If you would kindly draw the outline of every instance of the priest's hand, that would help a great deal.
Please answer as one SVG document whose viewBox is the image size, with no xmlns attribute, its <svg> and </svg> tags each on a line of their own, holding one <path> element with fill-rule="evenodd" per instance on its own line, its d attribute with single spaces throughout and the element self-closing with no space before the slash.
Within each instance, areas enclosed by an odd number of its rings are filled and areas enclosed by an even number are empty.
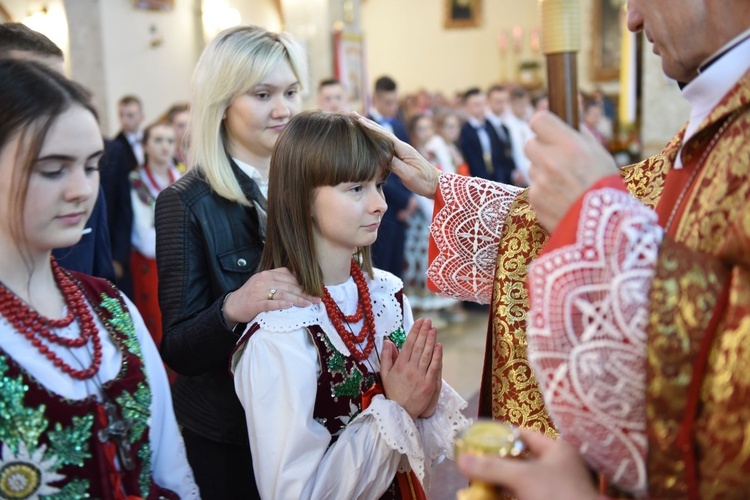
<svg viewBox="0 0 750 500">
<path fill-rule="evenodd" d="M 520 500 L 544 500 L 552 498 L 562 500 L 595 500 L 599 497 L 591 476 L 583 459 L 576 448 L 562 439 L 555 440 L 533 431 L 520 429 L 520 435 L 532 455 L 526 458 L 502 458 L 494 456 L 480 456 L 464 452 L 458 459 L 457 464 L 459 471 L 471 480 L 477 480 L 501 487 Z"/>
<path fill-rule="evenodd" d="M 529 200 L 541 225 L 550 232 L 554 231 L 571 206 L 597 181 L 618 171 L 613 158 L 592 136 L 575 131 L 551 112 L 539 112 L 531 119 L 530 126 L 536 137 L 528 142 L 525 148 L 525 152 L 531 163 L 529 172 L 531 183 L 529 190 Z"/>
<path fill-rule="evenodd" d="M 417 319 L 408 335 L 400 353 L 392 342 L 384 341 L 381 358 L 381 377 L 386 397 L 401 405 L 411 418 L 415 419 L 426 411 L 433 402 L 435 392 L 440 390 L 436 379 L 442 368 L 442 345 L 436 343 L 436 330 L 428 319 Z"/>
<path fill-rule="evenodd" d="M 420 155 L 412 146 L 400 140 L 394 135 L 376 123 L 355 113 L 362 124 L 367 127 L 380 132 L 387 136 L 392 142 L 394 146 L 394 156 L 391 166 L 393 171 L 410 191 L 433 200 L 438 187 L 438 179 L 441 172 Z"/>
</svg>

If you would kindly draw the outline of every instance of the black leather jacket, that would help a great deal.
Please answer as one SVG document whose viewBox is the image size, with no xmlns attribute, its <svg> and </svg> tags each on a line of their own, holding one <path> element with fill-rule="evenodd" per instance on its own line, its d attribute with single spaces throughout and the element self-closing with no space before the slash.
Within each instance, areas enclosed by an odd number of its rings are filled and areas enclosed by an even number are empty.
<svg viewBox="0 0 750 500">
<path fill-rule="evenodd" d="M 233 331 L 227 328 L 221 310 L 223 300 L 227 293 L 241 287 L 256 271 L 264 244 L 257 210 L 217 196 L 202 176 L 193 170 L 160 193 L 155 208 L 156 253 L 159 281 L 159 302 L 162 313 L 163 333 L 161 352 L 164 361 L 180 375 L 172 387 L 175 413 L 179 424 L 210 440 L 248 446 L 246 422 L 243 409 L 235 393 L 233 379 L 228 370 L 230 355 L 245 325 L 238 325 Z M 234 164 L 234 172 L 248 200 L 263 198 L 257 185 Z"/>
</svg>

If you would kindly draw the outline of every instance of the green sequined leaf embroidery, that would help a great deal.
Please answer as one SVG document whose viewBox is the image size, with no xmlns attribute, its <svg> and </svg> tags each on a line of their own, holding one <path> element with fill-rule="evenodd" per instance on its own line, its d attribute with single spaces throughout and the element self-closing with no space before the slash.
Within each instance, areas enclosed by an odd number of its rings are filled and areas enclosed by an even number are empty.
<svg viewBox="0 0 750 500">
<path fill-rule="evenodd" d="M 406 333 L 403 328 L 399 328 L 399 329 L 390 334 L 389 339 L 394 342 L 394 343 L 399 350 L 401 350 L 405 341 L 406 337 Z"/>
<path fill-rule="evenodd" d="M 23 382 L 22 375 L 15 379 L 5 376 L 8 370 L 7 357 L 0 355 L 0 442 L 6 443 L 14 453 L 18 453 L 18 444 L 22 441 L 30 448 L 36 448 L 40 437 L 48 426 L 48 421 L 45 417 L 46 405 L 41 405 L 36 408 L 25 407 L 23 400 L 28 388 Z"/>
<path fill-rule="evenodd" d="M 123 418 L 129 419 L 133 424 L 129 437 L 130 442 L 134 443 L 141 439 L 142 436 L 148 427 L 148 420 L 150 417 L 150 406 L 152 398 L 150 390 L 147 385 L 139 382 L 138 387 L 134 394 L 124 392 L 115 399 L 120 406 Z"/>
<path fill-rule="evenodd" d="M 102 293 L 102 298 L 101 307 L 110 313 L 111 318 L 106 321 L 116 330 L 125 334 L 126 338 L 125 342 L 130 352 L 142 359 L 142 351 L 136 335 L 134 325 L 130 314 L 123 309 L 119 300 L 108 296 Z"/>
<path fill-rule="evenodd" d="M 60 491 L 54 494 L 41 496 L 40 498 L 47 500 L 77 500 L 90 498 L 89 489 L 89 481 L 82 479 L 74 479 L 63 487 Z"/>
<path fill-rule="evenodd" d="M 72 426 L 64 427 L 58 422 L 55 424 L 55 428 L 48 433 L 52 453 L 58 457 L 60 465 L 66 465 L 70 464 L 78 467 L 82 467 L 86 459 L 91 458 L 89 447 L 89 441 L 92 435 L 93 415 L 87 415 L 83 417 L 72 417 Z"/>
</svg>

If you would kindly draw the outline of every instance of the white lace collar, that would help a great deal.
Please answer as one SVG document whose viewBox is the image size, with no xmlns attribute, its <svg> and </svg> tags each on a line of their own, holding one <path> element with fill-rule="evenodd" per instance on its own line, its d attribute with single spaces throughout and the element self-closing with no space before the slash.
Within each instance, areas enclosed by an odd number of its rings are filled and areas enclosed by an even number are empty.
<svg viewBox="0 0 750 500">
<path fill-rule="evenodd" d="M 370 280 L 366 274 L 373 307 L 376 330 L 376 346 L 379 351 L 382 346 L 382 338 L 403 327 L 404 320 L 401 305 L 396 298 L 396 293 L 403 289 L 403 281 L 389 273 L 375 268 L 374 279 Z M 319 325 L 328 336 L 336 350 L 345 355 L 350 354 L 330 320 L 323 304 L 319 303 L 305 308 L 293 307 L 289 309 L 263 312 L 256 317 L 255 321 L 263 329 L 270 332 L 289 332 L 314 325 Z M 353 278 L 350 277 L 345 283 L 328 287 L 328 291 L 344 314 L 351 315 L 356 312 L 358 294 Z M 362 321 L 350 327 L 358 334 Z"/>
</svg>

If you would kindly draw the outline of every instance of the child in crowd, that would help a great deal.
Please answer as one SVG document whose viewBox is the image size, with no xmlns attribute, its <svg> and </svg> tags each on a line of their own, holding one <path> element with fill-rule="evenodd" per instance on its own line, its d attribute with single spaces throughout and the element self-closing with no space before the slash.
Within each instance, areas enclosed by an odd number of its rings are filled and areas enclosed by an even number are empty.
<svg viewBox="0 0 750 500">
<path fill-rule="evenodd" d="M 441 379 L 442 347 L 429 320 L 414 320 L 400 280 L 389 273 L 372 268 L 369 246 L 375 241 L 383 213 L 387 210 L 382 191 L 394 150 L 387 137 L 360 124 L 353 116 L 315 112 L 304 112 L 292 119 L 280 137 L 271 162 L 267 239 L 260 266 L 264 269 L 287 267 L 307 294 L 322 297 L 322 304 L 261 313 L 249 325 L 232 358 L 236 390 L 246 412 L 256 481 L 262 498 L 423 498 L 433 463 L 452 452 L 454 435 L 466 424 L 460 411 L 467 404 Z"/>
<path fill-rule="evenodd" d="M 115 287 L 102 279 L 63 270 L 51 256 L 52 249 L 71 246 L 79 240 L 96 201 L 99 184 L 98 162 L 104 148 L 90 95 L 78 85 L 39 63 L 5 60 L 0 62 L 0 333 L 0 498 L 199 498 L 175 419 L 169 388 L 159 354 L 137 310 Z"/>
</svg>

